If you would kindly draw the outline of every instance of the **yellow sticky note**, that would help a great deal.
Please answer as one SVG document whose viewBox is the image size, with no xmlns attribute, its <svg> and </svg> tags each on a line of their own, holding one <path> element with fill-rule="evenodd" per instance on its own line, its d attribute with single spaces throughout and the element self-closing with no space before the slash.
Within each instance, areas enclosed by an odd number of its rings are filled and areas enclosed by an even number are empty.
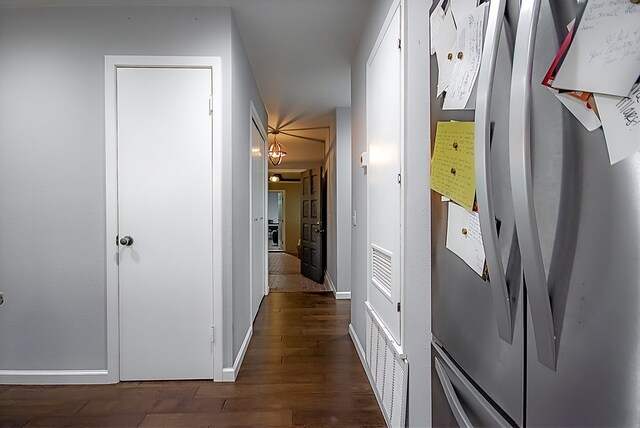
<svg viewBox="0 0 640 428">
<path fill-rule="evenodd" d="M 474 122 L 438 122 L 437 127 L 435 145 L 431 163 L 431 189 L 449 198 L 466 209 L 467 211 L 472 212 L 476 193 L 474 160 Z"/>
</svg>

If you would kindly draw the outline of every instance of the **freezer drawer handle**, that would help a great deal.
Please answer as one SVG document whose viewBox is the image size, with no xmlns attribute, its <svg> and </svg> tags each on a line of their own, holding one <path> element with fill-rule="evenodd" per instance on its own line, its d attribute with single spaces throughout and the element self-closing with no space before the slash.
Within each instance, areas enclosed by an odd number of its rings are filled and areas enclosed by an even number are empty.
<svg viewBox="0 0 640 428">
<path fill-rule="evenodd" d="M 446 366 L 453 375 L 483 409 L 492 420 L 489 425 L 503 428 L 507 428 L 514 425 L 507 421 L 492 404 L 488 402 L 480 392 L 476 388 L 456 366 L 451 359 L 437 343 L 433 342 L 433 346 L 437 354 L 434 358 L 436 371 L 444 389 L 449 403 L 460 426 L 465 427 L 470 427 L 472 425 L 461 404 L 445 367 Z M 456 413 L 459 412 L 460 419 Z"/>
<path fill-rule="evenodd" d="M 515 221 L 518 235 L 523 267 L 529 302 L 538 359 L 541 363 L 553 370 L 556 368 L 556 347 L 554 323 L 544 266 L 534 206 L 530 135 L 531 119 L 531 84 L 535 44 L 541 0 L 523 0 L 521 6 L 515 45 L 513 73 L 510 98 L 509 159 Z"/>
<path fill-rule="evenodd" d="M 447 400 L 456 420 L 460 427 L 472 428 L 473 427 L 460 402 L 454 389 L 453 385 L 445 371 L 444 367 L 437 357 L 435 360 L 435 368 L 441 384 L 444 390 Z"/>
<path fill-rule="evenodd" d="M 491 180 L 492 175 L 491 171 L 490 126 L 491 99 L 495 75 L 495 71 L 501 32 L 503 27 L 506 0 L 492 0 L 490 6 L 487 27 L 478 80 L 478 87 L 476 103 L 475 132 L 475 165 L 477 188 L 477 197 L 480 225 L 488 270 L 490 279 L 491 291 L 495 309 L 499 336 L 508 343 L 512 343 L 513 333 L 512 306 L 517 303 L 510 298 L 500 251 L 495 214 L 493 188 Z"/>
</svg>

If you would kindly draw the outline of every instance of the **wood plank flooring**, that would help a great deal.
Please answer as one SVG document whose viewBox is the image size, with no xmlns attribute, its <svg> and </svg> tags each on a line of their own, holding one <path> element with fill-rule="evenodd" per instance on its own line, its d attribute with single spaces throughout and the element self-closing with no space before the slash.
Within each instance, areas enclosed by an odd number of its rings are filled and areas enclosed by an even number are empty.
<svg viewBox="0 0 640 428">
<path fill-rule="evenodd" d="M 236 383 L 215 383 L 207 381 L 161 382 L 126 382 L 115 385 L 67 386 L 0 386 L 0 427 L 43 426 L 175 427 L 205 426 L 214 427 L 239 426 L 351 426 L 366 427 L 384 426 L 384 420 L 348 333 L 350 301 L 336 301 L 330 293 L 273 293 L 265 298 L 254 325 L 254 334 Z"/>
</svg>

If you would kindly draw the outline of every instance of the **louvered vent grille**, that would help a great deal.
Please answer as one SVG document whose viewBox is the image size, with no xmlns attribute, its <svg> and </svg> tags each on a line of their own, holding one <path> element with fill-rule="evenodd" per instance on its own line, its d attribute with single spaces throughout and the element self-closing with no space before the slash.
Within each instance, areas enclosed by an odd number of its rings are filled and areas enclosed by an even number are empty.
<svg viewBox="0 0 640 428">
<path fill-rule="evenodd" d="M 392 283 L 392 254 L 389 252 L 372 244 L 372 280 L 375 284 L 389 295 L 391 295 Z"/>
<path fill-rule="evenodd" d="M 365 352 L 367 361 L 375 389 L 376 395 L 381 406 L 387 423 L 391 427 L 405 427 L 407 385 L 408 363 L 397 351 L 390 336 L 386 331 L 370 307 L 367 307 L 367 340 Z"/>
</svg>

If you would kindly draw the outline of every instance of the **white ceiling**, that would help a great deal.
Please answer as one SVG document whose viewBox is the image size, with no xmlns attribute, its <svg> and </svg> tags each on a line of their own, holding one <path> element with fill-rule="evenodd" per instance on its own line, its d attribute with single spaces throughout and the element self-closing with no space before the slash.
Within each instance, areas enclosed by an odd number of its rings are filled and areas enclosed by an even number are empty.
<svg viewBox="0 0 640 428">
<path fill-rule="evenodd" d="M 233 10 L 262 95 L 269 114 L 269 126 L 290 129 L 329 126 L 333 108 L 350 106 L 350 63 L 361 33 L 370 5 L 370 0 L 0 0 L 0 7 L 83 5 L 133 5 L 230 6 Z M 321 144 L 280 134 L 277 139 L 288 149 L 287 163 L 299 163 L 306 160 L 322 160 Z M 296 131 L 298 135 L 323 139 L 327 136 L 326 130 Z"/>
</svg>

